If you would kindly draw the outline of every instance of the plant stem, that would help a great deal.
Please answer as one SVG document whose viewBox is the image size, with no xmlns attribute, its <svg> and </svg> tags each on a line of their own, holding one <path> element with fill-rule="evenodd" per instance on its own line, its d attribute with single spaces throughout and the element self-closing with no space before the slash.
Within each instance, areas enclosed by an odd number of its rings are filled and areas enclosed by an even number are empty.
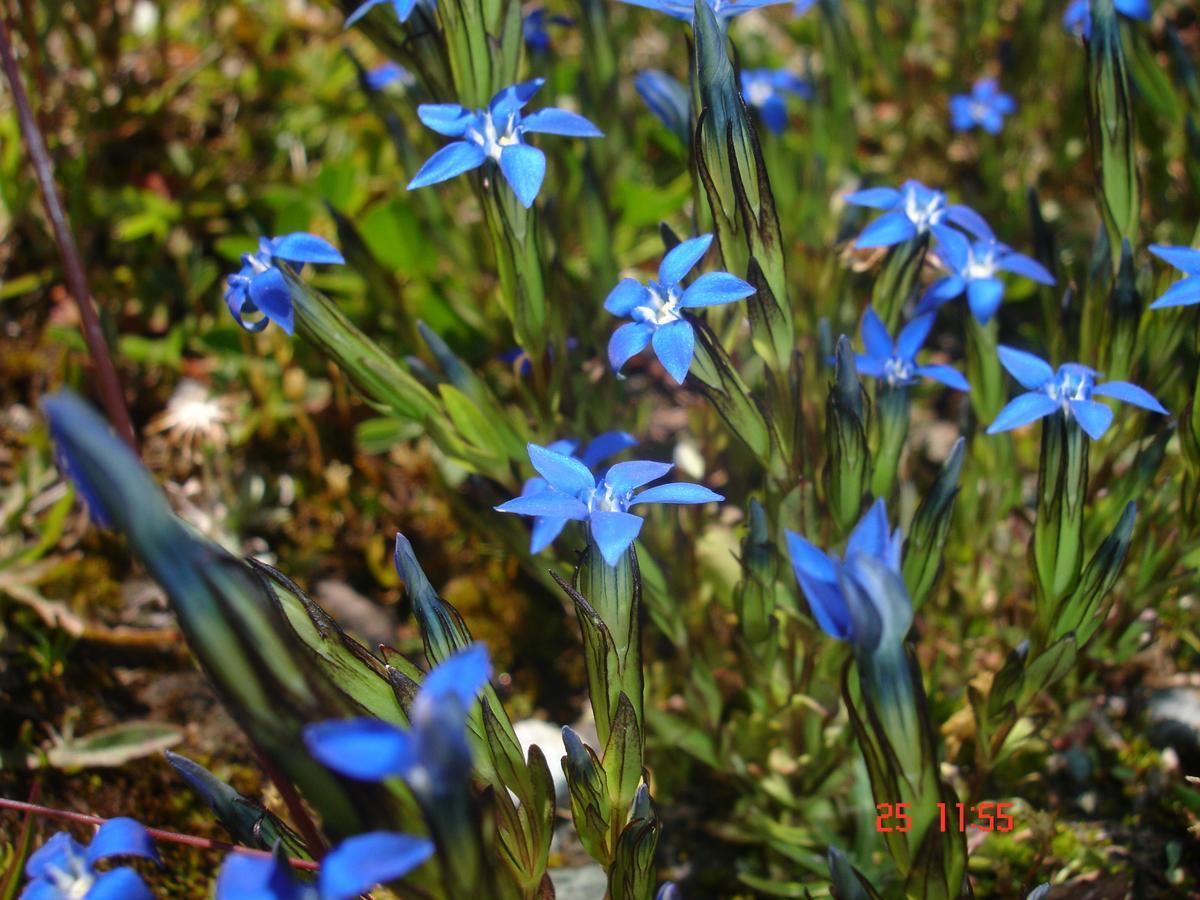
<svg viewBox="0 0 1200 900">
<path fill-rule="evenodd" d="M 34 116 L 12 48 L 6 15 L 0 14 L 0 60 L 10 86 L 18 121 L 62 261 L 67 286 L 79 310 L 82 331 L 94 366 L 99 391 L 109 419 L 118 434 L 136 453 L 138 446 L 115 366 L 109 353 L 87 282 L 85 270 L 54 180 L 54 168 L 40 129 Z"/>
</svg>

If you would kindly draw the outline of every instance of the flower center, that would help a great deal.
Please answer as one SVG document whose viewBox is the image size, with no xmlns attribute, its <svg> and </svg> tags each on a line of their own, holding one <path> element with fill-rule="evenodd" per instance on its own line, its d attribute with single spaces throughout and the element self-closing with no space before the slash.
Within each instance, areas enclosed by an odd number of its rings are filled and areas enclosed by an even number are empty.
<svg viewBox="0 0 1200 900">
<path fill-rule="evenodd" d="M 664 284 L 656 281 L 646 285 L 651 299 L 649 304 L 636 307 L 630 317 L 634 320 L 657 326 L 665 325 L 680 319 L 679 305 L 682 295 L 678 284 Z"/>
<path fill-rule="evenodd" d="M 913 379 L 913 367 L 910 362 L 898 357 L 893 357 L 884 362 L 884 376 L 889 386 L 901 386 L 910 383 Z"/>
<path fill-rule="evenodd" d="M 980 249 L 978 255 L 975 247 L 971 247 L 968 252 L 968 262 L 963 273 L 969 280 L 976 280 L 990 278 L 995 274 L 996 268 L 993 248 Z"/>
<path fill-rule="evenodd" d="M 498 162 L 502 151 L 505 147 L 521 143 L 519 117 L 513 113 L 504 121 L 502 129 L 498 127 L 489 110 L 484 110 L 477 116 L 476 125 L 466 132 L 465 137 L 482 148 L 487 155 Z"/>
<path fill-rule="evenodd" d="M 944 203 L 941 193 L 910 185 L 905 191 L 904 204 L 905 215 L 916 228 L 919 233 L 927 232 L 932 225 L 938 224 L 944 213 Z"/>
<path fill-rule="evenodd" d="M 1053 400 L 1060 403 L 1065 411 L 1070 401 L 1081 400 L 1090 400 L 1094 379 L 1089 373 L 1081 371 L 1068 371 L 1059 373 L 1058 377 L 1050 382 L 1046 388 L 1047 395 Z"/>
<path fill-rule="evenodd" d="M 54 866 L 48 867 L 48 875 L 59 892 L 59 896 L 71 900 L 84 900 L 94 885 L 95 879 L 91 872 L 85 867 L 82 860 L 72 856 L 68 859 L 72 871 L 68 872 Z"/>
<path fill-rule="evenodd" d="M 630 498 L 630 493 L 620 494 L 615 493 L 610 485 L 602 480 L 593 490 L 587 501 L 587 505 L 589 512 L 603 511 L 608 512 L 625 512 Z"/>
<path fill-rule="evenodd" d="M 972 119 L 978 122 L 982 121 L 989 113 L 989 106 L 982 101 L 977 100 L 970 103 L 968 108 Z"/>
<path fill-rule="evenodd" d="M 762 106 L 770 99 L 773 93 L 771 85 L 764 79 L 752 79 L 747 86 L 746 95 L 746 99 L 752 106 Z"/>
</svg>

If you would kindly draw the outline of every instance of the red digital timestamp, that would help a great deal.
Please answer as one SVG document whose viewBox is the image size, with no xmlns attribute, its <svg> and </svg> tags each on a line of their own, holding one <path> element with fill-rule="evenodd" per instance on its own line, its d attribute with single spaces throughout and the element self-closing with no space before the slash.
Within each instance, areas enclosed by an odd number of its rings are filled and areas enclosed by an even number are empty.
<svg viewBox="0 0 1200 900">
<path fill-rule="evenodd" d="M 973 805 L 961 803 L 950 804 L 939 801 L 936 806 L 938 824 L 941 832 L 953 831 L 964 832 L 970 829 L 986 832 L 1011 832 L 1014 827 L 1014 819 L 1010 812 L 1014 802 L 983 802 Z M 877 803 L 876 832 L 907 832 L 912 828 L 911 802 Z"/>
</svg>

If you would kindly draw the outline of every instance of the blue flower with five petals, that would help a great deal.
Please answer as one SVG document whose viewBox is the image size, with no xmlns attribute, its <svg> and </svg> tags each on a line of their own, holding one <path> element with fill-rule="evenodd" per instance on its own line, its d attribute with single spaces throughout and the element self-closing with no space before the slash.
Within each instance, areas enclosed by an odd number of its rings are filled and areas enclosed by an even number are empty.
<svg viewBox="0 0 1200 900">
<path fill-rule="evenodd" d="M 577 457 L 592 472 L 599 463 L 616 454 L 637 444 L 636 438 L 625 432 L 614 431 L 601 434 L 590 442 Z M 558 536 L 569 520 L 548 516 L 535 516 L 531 537 L 530 554 L 536 554 L 548 547 Z M 579 445 L 576 440 L 565 439 L 548 444 L 546 449 L 574 458 Z M 549 484 L 544 478 L 535 477 L 527 480 L 523 486 L 521 496 L 527 496 L 549 489 Z"/>
<path fill-rule="evenodd" d="M 532 465 L 546 482 L 545 490 L 515 498 L 495 508 L 499 511 L 529 516 L 588 522 L 594 540 L 607 564 L 613 567 L 637 537 L 644 522 L 641 517 L 627 512 L 631 506 L 644 503 L 699 504 L 722 501 L 723 497 L 700 485 L 688 483 L 673 483 L 652 487 L 635 494 L 635 490 L 664 476 L 673 468 L 671 464 L 646 461 L 621 462 L 610 467 L 599 482 L 582 460 L 530 443 L 527 448 Z"/>
<path fill-rule="evenodd" d="M 434 845 L 429 839 L 398 833 L 380 831 L 362 834 L 344 840 L 322 858 L 316 885 L 298 881 L 293 877 L 289 864 L 278 852 L 270 857 L 234 852 L 228 855 L 220 870 L 216 885 L 216 900 L 350 900 L 367 893 L 374 887 L 403 877 L 426 861 L 434 852 Z"/>
<path fill-rule="evenodd" d="M 461 786 L 469 776 L 473 764 L 466 733 L 466 717 L 470 707 L 490 676 L 491 668 L 486 646 L 477 642 L 447 658 L 426 675 L 409 712 L 410 729 L 403 729 L 374 717 L 316 723 L 304 728 L 304 740 L 313 757 L 337 772 L 364 781 L 379 781 L 391 777 L 403 777 L 417 798 L 426 804 Z"/>
<path fill-rule="evenodd" d="M 587 138 L 603 136 L 601 131 L 584 117 L 560 108 L 548 107 L 523 117 L 520 111 L 542 86 L 545 79 L 539 78 L 508 87 L 496 94 L 486 109 L 471 111 L 458 104 L 424 104 L 418 107 L 418 116 L 425 125 L 440 134 L 461 139 L 444 146 L 426 162 L 408 185 L 409 190 L 438 183 L 482 166 L 490 160 L 497 165 L 523 206 L 532 206 L 545 176 L 546 160 L 543 152 L 525 142 L 525 135 L 537 133 Z"/>
<path fill-rule="evenodd" d="M 723 25 L 734 18 L 749 11 L 767 6 L 790 2 L 793 0 L 706 0 L 718 22 Z M 681 0 L 622 0 L 626 3 L 664 13 L 681 21 L 691 23 L 694 16 L 695 4 Z"/>
<path fill-rule="evenodd" d="M 1062 18 L 1062 23 L 1065 30 L 1085 39 L 1090 39 L 1091 31 L 1091 19 L 1090 0 L 1071 0 Z M 1114 0 L 1114 7 L 1117 12 L 1130 18 L 1145 21 L 1151 18 L 1152 10 L 1149 0 Z"/>
<path fill-rule="evenodd" d="M 1028 390 L 1004 406 L 987 430 L 987 434 L 994 434 L 1022 426 L 1059 411 L 1069 418 L 1074 418 L 1089 437 L 1097 441 L 1111 424 L 1113 413 L 1110 408 L 1096 401 L 1092 397 L 1109 397 L 1161 414 L 1167 414 L 1167 410 L 1149 392 L 1128 382 L 1118 381 L 1097 384 L 1100 373 L 1086 366 L 1075 363 L 1062 364 L 1056 371 L 1046 362 L 1035 355 L 1006 346 L 999 346 L 998 353 L 1002 364 L 1017 382 Z"/>
<path fill-rule="evenodd" d="M 298 232 L 271 239 L 260 239 L 258 252 L 243 254 L 241 271 L 227 277 L 226 302 L 231 314 L 240 326 L 251 332 L 261 331 L 272 321 L 290 335 L 294 334 L 294 312 L 288 283 L 274 261 L 281 260 L 295 265 L 298 272 L 305 263 L 343 265 L 345 261 L 340 252 L 324 239 L 307 233 Z M 250 324 L 243 320 L 244 314 L 261 312 L 264 317 Z"/>
<path fill-rule="evenodd" d="M 1000 90 L 995 78 L 980 78 L 974 84 L 970 93 L 953 95 L 949 102 L 951 126 L 955 131 L 963 132 L 979 126 L 989 133 L 995 135 L 1001 131 L 1005 117 L 1016 112 L 1016 103 L 1010 95 Z"/>
<path fill-rule="evenodd" d="M 657 280 L 644 284 L 632 278 L 623 279 L 608 295 L 603 307 L 610 313 L 634 320 L 616 329 L 610 340 L 608 354 L 611 366 L 618 373 L 625 362 L 651 344 L 659 360 L 676 382 L 682 383 L 688 372 L 694 352 L 694 333 L 692 324 L 684 317 L 684 310 L 724 304 L 744 299 L 756 292 L 752 285 L 728 273 L 714 272 L 702 274 L 686 288 L 680 283 L 706 253 L 712 243 L 713 235 L 707 234 L 682 242 L 666 254 L 659 267 Z"/>
<path fill-rule="evenodd" d="M 1185 277 L 1173 285 L 1149 306 L 1153 309 L 1194 305 L 1200 302 L 1200 250 L 1188 247 L 1153 245 L 1149 247 L 1152 254 L 1185 273 Z"/>
<path fill-rule="evenodd" d="M 1056 284 L 1053 275 L 1040 263 L 991 238 L 971 241 L 952 229 L 944 229 L 938 233 L 938 257 L 949 274 L 932 283 L 922 298 L 917 311 L 921 313 L 935 310 L 945 303 L 965 293 L 972 313 L 980 324 L 985 324 L 993 317 L 1003 298 L 1005 287 L 997 273 L 1007 272 L 1025 277 L 1044 285 Z"/>
<path fill-rule="evenodd" d="M 965 205 L 948 203 L 945 194 L 914 180 L 908 180 L 898 189 L 886 187 L 869 188 L 851 193 L 845 197 L 847 203 L 886 211 L 884 215 L 872 221 L 857 238 L 855 245 L 859 249 L 891 246 L 931 232 L 940 238 L 945 233 L 951 231 L 948 225 L 953 224 L 979 238 L 993 238 L 992 229 L 980 215 Z"/>
<path fill-rule="evenodd" d="M 65 832 L 56 833 L 31 855 L 25 865 L 25 876 L 30 879 L 20 896 L 24 900 L 151 900 L 153 895 L 133 867 L 120 867 L 98 872 L 94 867 L 97 862 L 113 857 L 134 856 L 160 862 L 149 833 L 141 824 L 130 818 L 119 817 L 105 821 L 99 828 L 89 845 L 84 847 Z"/>
<path fill-rule="evenodd" d="M 886 326 L 872 308 L 868 307 L 863 318 L 860 332 L 867 354 L 856 354 L 857 369 L 862 374 L 884 380 L 889 387 L 906 387 L 925 377 L 960 391 L 970 390 L 968 383 L 960 372 L 948 365 L 918 365 L 914 359 L 932 328 L 934 314 L 927 314 L 916 317 L 901 329 L 894 343 L 888 332 Z"/>
<path fill-rule="evenodd" d="M 741 92 L 747 104 L 757 109 L 765 125 L 775 134 L 782 133 L 787 124 L 788 114 L 787 99 L 788 95 L 811 99 L 813 94 L 811 86 L 802 78 L 784 69 L 743 69 L 741 73 Z"/>
<path fill-rule="evenodd" d="M 874 587 L 875 576 L 870 565 L 864 565 L 864 558 L 877 563 L 896 576 L 900 574 L 902 538 L 899 529 L 889 533 L 884 500 L 877 499 L 850 533 L 843 558 L 822 550 L 800 535 L 789 530 L 786 537 L 794 573 L 816 621 L 825 633 L 838 640 L 848 640 L 868 651 L 879 645 L 883 636 L 903 638 L 911 622 L 911 609 L 893 609 Z"/>
</svg>

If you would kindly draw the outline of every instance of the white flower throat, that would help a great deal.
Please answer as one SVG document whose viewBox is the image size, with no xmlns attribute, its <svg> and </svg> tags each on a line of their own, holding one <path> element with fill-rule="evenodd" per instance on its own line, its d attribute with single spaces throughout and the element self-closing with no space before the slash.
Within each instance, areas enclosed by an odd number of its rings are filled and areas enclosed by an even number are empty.
<svg viewBox="0 0 1200 900">
<path fill-rule="evenodd" d="M 589 513 L 598 511 L 611 512 L 625 512 L 630 498 L 630 492 L 621 494 L 615 493 L 612 487 L 602 480 L 592 491 L 586 502 Z"/>
<path fill-rule="evenodd" d="M 919 233 L 923 233 L 939 222 L 944 212 L 944 204 L 942 196 L 937 192 L 920 190 L 914 187 L 910 187 L 905 191 L 904 202 L 904 211 L 906 216 L 915 227 Z"/>
<path fill-rule="evenodd" d="M 994 246 L 983 247 L 982 245 L 976 245 L 969 248 L 967 264 L 962 272 L 969 280 L 976 280 L 990 278 L 994 275 L 997 269 L 995 258 L 995 250 Z"/>
<path fill-rule="evenodd" d="M 505 121 L 503 129 L 498 129 L 490 111 L 484 110 L 476 116 L 476 124 L 465 133 L 465 137 L 483 149 L 486 155 L 498 162 L 503 148 L 521 143 L 521 133 L 518 116 L 514 113 L 509 115 Z"/>
<path fill-rule="evenodd" d="M 1091 373 L 1085 370 L 1072 368 L 1065 371 L 1060 371 L 1057 377 L 1048 382 L 1044 389 L 1050 399 L 1060 403 L 1065 411 L 1071 401 L 1086 401 L 1091 399 L 1091 390 L 1094 384 L 1094 379 Z"/>
<path fill-rule="evenodd" d="M 769 100 L 773 93 L 772 87 L 766 79 L 758 78 L 752 80 L 747 86 L 746 95 L 746 99 L 752 106 L 762 106 Z"/>
<path fill-rule="evenodd" d="M 682 296 L 679 284 L 665 285 L 656 281 L 647 285 L 651 303 L 635 307 L 631 315 L 634 320 L 657 326 L 662 326 L 681 319 L 679 308 Z"/>
<path fill-rule="evenodd" d="M 913 367 L 911 363 L 899 357 L 892 357 L 884 362 L 884 376 L 889 386 L 902 386 L 913 382 Z"/>
</svg>

